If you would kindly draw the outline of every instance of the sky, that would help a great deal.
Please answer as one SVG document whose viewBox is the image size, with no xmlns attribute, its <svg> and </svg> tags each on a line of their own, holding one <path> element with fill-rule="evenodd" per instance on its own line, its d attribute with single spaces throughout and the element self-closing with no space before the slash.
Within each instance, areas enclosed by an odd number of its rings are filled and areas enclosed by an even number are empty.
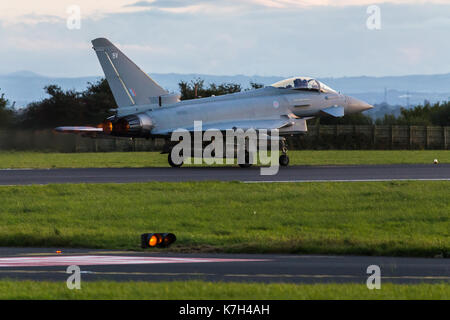
<svg viewBox="0 0 450 320">
<path fill-rule="evenodd" d="M 423 1 L 419 0 L 209 0 L 48 0 L 32 1 L 17 0 L 0 2 L 0 75 L 25 70 L 51 76 L 72 77 L 102 75 L 102 71 L 89 41 L 95 38 L 105 37 L 115 44 L 147 73 L 197 73 L 217 75 L 272 75 L 281 76 L 306 75 L 315 77 L 376 76 L 419 74 L 441 74 L 450 72 L 450 0 Z M 76 16 L 78 8 L 80 13 L 80 23 L 78 28 Z"/>
</svg>

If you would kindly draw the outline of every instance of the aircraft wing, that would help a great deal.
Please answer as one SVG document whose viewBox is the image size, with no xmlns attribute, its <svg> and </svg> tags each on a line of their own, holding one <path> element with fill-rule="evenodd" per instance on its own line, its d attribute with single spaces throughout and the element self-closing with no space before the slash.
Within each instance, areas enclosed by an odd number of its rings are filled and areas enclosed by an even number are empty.
<svg viewBox="0 0 450 320">
<path fill-rule="evenodd" d="M 269 129 L 279 129 L 288 126 L 292 125 L 292 119 L 282 118 L 276 119 L 252 120 L 247 120 L 231 121 L 214 123 L 202 124 L 202 131 L 213 129 L 222 131 L 236 129 L 241 129 L 245 130 L 252 129 L 258 130 L 263 129 L 271 130 Z M 179 128 L 173 128 L 168 130 L 160 131 L 152 131 L 152 135 L 153 134 L 167 135 Z M 194 131 L 194 127 L 180 128 L 192 132 Z"/>
<path fill-rule="evenodd" d="M 264 129 L 268 130 L 275 129 L 280 129 L 280 133 L 289 133 L 305 132 L 307 131 L 306 124 L 306 119 L 291 118 L 287 116 L 274 119 L 250 120 L 246 120 L 230 121 L 202 124 L 202 131 L 210 130 L 213 129 L 221 131 L 241 129 L 245 131 L 249 129 L 259 130 Z M 101 135 L 104 136 L 109 136 L 109 134 L 104 132 L 102 128 L 95 127 L 71 126 L 67 126 L 63 127 L 58 127 L 54 129 L 56 132 L 63 133 L 71 133 L 80 134 L 84 136 L 89 136 L 93 137 Z M 194 126 L 189 127 L 175 128 L 164 130 L 152 130 L 151 135 L 169 135 L 178 129 L 184 129 L 190 132 L 194 132 Z"/>
</svg>

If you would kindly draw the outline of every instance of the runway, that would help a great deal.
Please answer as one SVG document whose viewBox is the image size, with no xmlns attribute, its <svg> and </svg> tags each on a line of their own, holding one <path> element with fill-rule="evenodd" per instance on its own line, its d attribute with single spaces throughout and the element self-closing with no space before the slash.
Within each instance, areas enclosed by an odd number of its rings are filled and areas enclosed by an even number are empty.
<svg viewBox="0 0 450 320">
<path fill-rule="evenodd" d="M 366 283 L 368 277 L 367 266 L 378 265 L 381 270 L 381 281 L 396 283 L 441 283 L 450 281 L 450 264 L 448 259 L 436 258 L 411 258 L 301 255 L 243 254 L 189 254 L 138 252 L 124 252 L 82 249 L 40 248 L 0 248 L 0 278 L 35 280 L 65 281 L 69 275 L 66 271 L 68 265 L 78 265 L 81 270 L 81 281 L 105 280 L 126 281 L 157 281 L 190 280 L 250 282 L 317 283 Z M 56 250 L 60 250 L 62 254 L 56 254 Z"/>
<path fill-rule="evenodd" d="M 403 180 L 450 180 L 450 164 L 428 165 L 366 165 L 344 166 L 292 166 L 280 169 L 277 175 L 261 175 L 258 167 L 244 169 L 237 167 L 193 167 L 171 168 L 164 167 L 160 168 L 90 168 L 68 169 L 36 169 L 0 170 L 0 185 L 22 185 L 60 183 L 123 183 L 156 181 L 167 182 L 198 181 L 230 181 L 253 182 L 299 182 L 322 181 L 380 181 Z"/>
</svg>

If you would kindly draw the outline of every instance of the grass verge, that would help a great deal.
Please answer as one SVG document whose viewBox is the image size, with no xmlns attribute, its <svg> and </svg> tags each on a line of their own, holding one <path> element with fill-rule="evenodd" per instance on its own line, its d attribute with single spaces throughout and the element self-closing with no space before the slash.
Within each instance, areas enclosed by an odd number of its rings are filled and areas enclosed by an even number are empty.
<svg viewBox="0 0 450 320">
<path fill-rule="evenodd" d="M 36 246 L 81 247 L 120 249 L 139 249 L 140 234 L 147 232 L 174 232 L 179 240 L 169 249 L 174 251 L 286 253 L 347 254 L 413 256 L 450 256 L 450 199 L 449 195 L 450 181 L 402 181 L 402 182 L 300 183 L 247 184 L 235 182 L 136 183 L 130 184 L 91 184 L 0 187 L 0 246 Z"/>
<path fill-rule="evenodd" d="M 44 282 L 22 281 L 0 280 L 0 299 L 135 299 L 146 299 L 157 300 L 161 299 L 200 300 L 242 299 L 251 300 L 263 300 L 267 299 L 280 300 L 331 299 L 367 300 L 386 299 L 442 299 L 446 300 L 450 298 L 450 284 L 445 283 L 439 284 L 426 284 L 400 285 L 387 283 L 382 285 L 380 290 L 369 290 L 365 285 L 355 284 L 315 284 L 311 285 L 297 284 L 284 284 L 232 283 L 226 282 L 218 283 L 198 281 L 174 282 L 114 282 L 110 281 L 88 282 L 82 282 L 80 290 L 68 290 L 65 282 Z"/>
<path fill-rule="evenodd" d="M 167 162 L 167 155 L 162 155 L 157 152 L 123 152 L 101 153 L 50 153 L 28 152 L 0 152 L 0 168 L 71 168 L 94 167 L 165 167 L 169 166 Z M 434 159 L 438 159 L 440 163 L 450 163 L 450 151 L 440 150 L 412 151 L 404 150 L 382 151 L 374 151 L 370 150 L 362 151 L 341 150 L 311 151 L 306 150 L 304 151 L 289 151 L 290 161 L 290 165 L 347 165 L 370 164 L 432 164 Z"/>
</svg>

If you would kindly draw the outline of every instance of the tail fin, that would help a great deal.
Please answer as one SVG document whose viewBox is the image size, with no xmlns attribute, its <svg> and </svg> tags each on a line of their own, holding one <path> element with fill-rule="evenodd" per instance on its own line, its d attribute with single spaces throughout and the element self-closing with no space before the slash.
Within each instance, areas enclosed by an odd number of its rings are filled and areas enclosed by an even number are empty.
<svg viewBox="0 0 450 320">
<path fill-rule="evenodd" d="M 109 85 L 111 89 L 118 107 L 123 107 L 135 105 L 147 104 L 152 103 L 149 98 L 167 94 L 168 92 L 162 88 L 108 40 L 103 38 L 92 39 L 93 49 L 95 50 Z"/>
</svg>

